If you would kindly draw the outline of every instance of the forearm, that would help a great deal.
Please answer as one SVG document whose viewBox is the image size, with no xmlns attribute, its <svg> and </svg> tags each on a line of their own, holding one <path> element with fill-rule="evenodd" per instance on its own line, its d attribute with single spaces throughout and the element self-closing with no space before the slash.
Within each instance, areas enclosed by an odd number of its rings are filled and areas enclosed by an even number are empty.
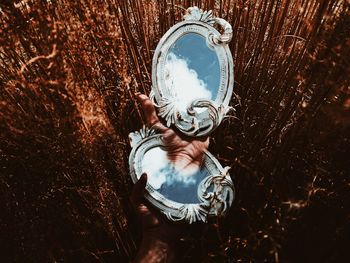
<svg viewBox="0 0 350 263">
<path fill-rule="evenodd" d="M 143 239 L 139 250 L 134 261 L 134 263 L 146 263 L 167 262 L 172 262 L 174 257 L 174 254 L 173 245 L 158 238 L 145 236 Z"/>
</svg>

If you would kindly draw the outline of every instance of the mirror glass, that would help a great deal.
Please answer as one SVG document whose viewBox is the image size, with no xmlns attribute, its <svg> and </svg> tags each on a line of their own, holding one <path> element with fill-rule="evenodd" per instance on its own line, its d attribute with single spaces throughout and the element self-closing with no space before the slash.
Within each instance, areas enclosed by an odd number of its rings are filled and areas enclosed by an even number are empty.
<svg viewBox="0 0 350 263">
<path fill-rule="evenodd" d="M 181 203 L 200 203 L 197 193 L 198 185 L 205 177 L 209 176 L 209 171 L 204 166 L 198 169 L 182 169 L 177 167 L 168 159 L 167 154 L 161 147 L 154 147 L 146 152 L 142 160 L 142 170 L 148 174 L 148 183 L 158 192 L 168 199 Z"/>
<path fill-rule="evenodd" d="M 169 50 L 165 60 L 164 75 L 165 85 L 168 89 L 175 93 L 178 103 L 179 111 L 186 111 L 187 107 L 193 100 L 200 99 L 215 100 L 220 86 L 220 65 L 218 57 L 214 49 L 208 45 L 206 39 L 202 35 L 195 33 L 187 33 L 175 41 Z"/>
</svg>

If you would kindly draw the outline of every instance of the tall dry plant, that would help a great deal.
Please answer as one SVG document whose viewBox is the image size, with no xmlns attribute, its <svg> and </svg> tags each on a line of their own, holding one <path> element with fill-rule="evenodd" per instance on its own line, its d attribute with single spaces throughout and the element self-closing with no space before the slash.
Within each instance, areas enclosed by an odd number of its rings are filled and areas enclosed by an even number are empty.
<svg viewBox="0 0 350 263">
<path fill-rule="evenodd" d="M 182 17 L 187 7 L 195 5 L 227 20 L 233 27 L 234 35 L 230 45 L 235 65 L 235 86 L 231 105 L 235 107 L 235 113 L 224 121 L 212 137 L 210 149 L 224 165 L 229 165 L 237 190 L 236 201 L 228 216 L 210 224 L 202 231 L 194 233 L 183 241 L 182 262 L 338 262 L 348 255 L 346 246 L 349 242 L 349 168 L 349 137 L 350 5 L 349 1 L 302 0 L 254 1 L 233 0 L 211 1 L 155 1 L 31 0 L 15 1 L 5 0 L 0 5 L 0 210 L 0 257 L 7 261 L 53 262 L 57 261 L 110 262 L 129 262 L 134 255 L 140 238 L 140 230 L 128 200 L 131 187 L 127 161 L 129 150 L 127 135 L 142 126 L 142 115 L 133 94 L 138 91 L 148 94 L 151 87 L 151 62 L 156 45 L 163 34 Z"/>
</svg>

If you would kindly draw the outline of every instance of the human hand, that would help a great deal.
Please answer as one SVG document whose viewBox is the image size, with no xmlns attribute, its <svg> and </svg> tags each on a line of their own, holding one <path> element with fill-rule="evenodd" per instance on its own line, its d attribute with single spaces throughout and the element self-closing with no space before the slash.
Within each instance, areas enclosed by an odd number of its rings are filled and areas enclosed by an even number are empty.
<svg viewBox="0 0 350 263">
<path fill-rule="evenodd" d="M 160 212 L 156 210 L 147 203 L 144 197 L 146 184 L 147 184 L 147 174 L 143 173 L 140 178 L 134 185 L 130 199 L 133 206 L 137 214 L 141 221 L 143 232 L 147 233 L 149 238 L 149 236 L 159 238 L 167 242 L 179 237 L 179 233 L 182 228 L 183 224 L 174 224 L 164 217 Z"/>
<path fill-rule="evenodd" d="M 137 255 L 134 262 L 171 262 L 175 255 L 175 249 L 177 244 L 185 230 L 185 226 L 182 224 L 176 224 L 169 221 L 157 211 L 148 205 L 144 197 L 145 189 L 147 182 L 147 175 L 143 173 L 134 186 L 130 199 L 133 206 L 137 214 L 141 221 L 143 232 L 143 239 Z"/>
<path fill-rule="evenodd" d="M 134 186 L 131 197 L 131 201 L 137 214 L 141 220 L 143 231 L 143 239 L 138 253 L 134 262 L 171 262 L 174 257 L 174 251 L 180 238 L 189 229 L 183 224 L 176 223 L 171 222 L 162 215 L 147 204 L 144 195 L 145 187 L 147 183 L 147 175 L 143 174 Z M 201 167 L 205 151 L 209 145 L 209 141 L 208 137 L 196 138 L 189 137 L 179 134 L 172 129 L 165 126 L 161 123 L 151 100 L 145 95 L 137 93 L 136 96 L 142 107 L 146 120 L 146 124 L 154 129 L 161 134 L 167 153 L 169 159 L 177 169 L 181 170 L 185 169 L 190 173 L 197 170 Z"/>
<path fill-rule="evenodd" d="M 185 169 L 188 171 L 196 171 L 201 166 L 203 159 L 205 150 L 208 149 L 209 143 L 209 138 L 207 137 L 192 138 L 178 133 L 172 129 L 165 126 L 161 123 L 158 117 L 154 106 L 151 100 L 145 95 L 140 93 L 136 93 L 136 98 L 140 103 L 142 107 L 146 120 L 147 125 L 153 128 L 157 131 L 162 134 L 163 141 L 167 149 L 167 154 L 170 161 L 180 170 Z"/>
</svg>

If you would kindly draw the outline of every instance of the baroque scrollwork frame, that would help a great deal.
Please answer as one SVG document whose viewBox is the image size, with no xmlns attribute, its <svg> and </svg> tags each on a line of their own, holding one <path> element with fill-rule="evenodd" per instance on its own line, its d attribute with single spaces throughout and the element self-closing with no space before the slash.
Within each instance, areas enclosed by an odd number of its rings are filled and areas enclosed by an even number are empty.
<svg viewBox="0 0 350 263">
<path fill-rule="evenodd" d="M 166 198 L 154 189 L 151 185 L 147 184 L 146 189 L 145 198 L 156 207 L 172 221 L 185 221 L 191 224 L 198 221 L 207 222 L 209 216 L 220 216 L 225 214 L 233 202 L 234 196 L 234 189 L 232 181 L 228 173 L 228 167 L 223 168 L 214 156 L 205 150 L 205 156 L 203 164 L 209 172 L 210 175 L 203 179 L 198 186 L 197 193 L 200 203 L 179 203 Z M 154 130 L 145 127 L 139 131 L 135 132 L 129 134 L 131 146 L 133 147 L 129 157 L 129 162 L 131 177 L 135 184 L 142 173 L 142 160 L 146 152 L 154 147 L 164 147 L 160 134 L 156 134 Z"/>
<path fill-rule="evenodd" d="M 231 97 L 234 82 L 233 77 L 233 59 L 228 44 L 232 37 L 232 29 L 230 24 L 223 19 L 219 18 L 213 16 L 212 11 L 203 11 L 197 7 L 189 7 L 184 17 L 184 21 L 178 23 L 168 30 L 159 42 L 154 55 L 152 65 L 152 90 L 150 96 L 154 104 L 158 109 L 159 116 L 165 119 L 167 126 L 175 125 L 182 133 L 191 136 L 206 136 L 219 126 L 222 120 L 230 109 L 228 105 Z M 191 32 L 202 35 L 207 41 L 208 45 L 212 47 L 216 53 L 219 59 L 221 76 L 219 89 L 215 100 L 208 100 L 202 99 L 194 100 L 188 107 L 186 113 L 181 113 L 177 106 L 175 91 L 167 88 L 164 79 L 164 65 L 168 51 L 177 40 L 184 35 Z M 213 27 L 217 24 L 224 29 L 222 34 Z M 196 111 L 196 108 L 203 108 L 207 110 Z"/>
</svg>

